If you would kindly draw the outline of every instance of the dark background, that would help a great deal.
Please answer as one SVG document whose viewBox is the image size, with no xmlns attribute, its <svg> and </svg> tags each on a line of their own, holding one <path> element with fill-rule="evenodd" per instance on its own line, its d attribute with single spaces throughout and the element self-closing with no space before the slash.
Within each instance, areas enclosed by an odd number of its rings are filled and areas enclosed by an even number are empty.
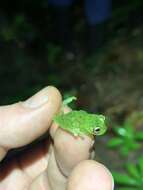
<svg viewBox="0 0 143 190">
<path fill-rule="evenodd" d="M 79 54 L 74 62 L 69 64 L 62 56 L 62 51 L 61 47 L 54 46 L 50 41 L 51 35 L 50 31 L 52 26 L 51 11 L 46 0 L 38 1 L 6 1 L 1 2 L 0 15 L 0 49 L 1 47 L 0 56 L 0 82 L 1 86 L 0 103 L 3 104 L 11 103 L 16 100 L 27 97 L 44 86 L 49 84 L 56 85 L 62 92 L 75 91 L 81 95 L 79 91 L 82 86 L 86 83 L 88 83 L 89 77 L 95 76 L 89 72 L 94 70 L 99 73 L 98 76 L 101 76 L 112 70 L 120 70 L 121 73 L 125 72 L 124 67 L 126 67 L 126 63 L 121 65 L 118 63 L 118 56 L 123 53 L 122 57 L 129 54 L 129 51 L 133 51 L 130 44 L 134 39 L 133 49 L 137 46 L 136 42 L 142 40 L 140 34 L 139 39 L 136 40 L 136 30 L 141 31 L 142 17 L 142 8 L 143 4 L 140 0 L 113 1 L 113 12 L 112 17 L 108 23 L 109 27 L 108 44 L 98 55 L 98 60 L 92 59 L 90 61 L 90 57 L 84 58 Z M 82 1 L 79 1 L 73 8 L 75 17 L 74 30 L 76 34 L 77 43 L 82 45 L 83 38 L 80 37 L 85 30 L 83 13 L 82 8 Z M 76 77 L 69 77 L 73 72 Z M 107 63 L 103 64 L 103 56 Z M 120 52 L 124 48 L 128 50 Z M 130 67 L 134 67 L 134 62 Z M 101 73 L 97 71 L 101 69 Z M 94 83 L 94 79 L 90 79 Z M 81 72 L 76 72 L 81 69 Z M 114 46 L 116 46 L 116 53 Z"/>
</svg>

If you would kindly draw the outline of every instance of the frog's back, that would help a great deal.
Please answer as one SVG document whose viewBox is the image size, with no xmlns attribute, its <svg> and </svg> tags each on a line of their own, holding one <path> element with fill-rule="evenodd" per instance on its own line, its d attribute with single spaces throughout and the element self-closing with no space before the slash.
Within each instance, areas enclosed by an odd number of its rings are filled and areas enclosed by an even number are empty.
<svg viewBox="0 0 143 190">
<path fill-rule="evenodd" d="M 60 114 L 55 117 L 54 120 L 60 127 L 74 134 L 75 135 L 80 135 L 85 134 L 89 135 L 94 134 L 94 129 L 97 128 L 103 131 L 106 131 L 102 129 L 106 128 L 104 126 L 104 116 L 100 115 L 92 114 L 82 110 L 78 110 L 80 111 L 72 111 L 68 113 L 64 114 Z"/>
<path fill-rule="evenodd" d="M 58 124 L 63 128 L 68 130 L 69 129 L 70 131 L 75 129 L 76 128 L 80 128 L 80 126 L 83 122 L 84 124 L 84 119 L 86 114 L 88 114 L 84 111 L 81 110 L 77 111 L 72 111 L 68 113 L 64 114 L 62 114 L 55 116 L 54 121 Z"/>
</svg>

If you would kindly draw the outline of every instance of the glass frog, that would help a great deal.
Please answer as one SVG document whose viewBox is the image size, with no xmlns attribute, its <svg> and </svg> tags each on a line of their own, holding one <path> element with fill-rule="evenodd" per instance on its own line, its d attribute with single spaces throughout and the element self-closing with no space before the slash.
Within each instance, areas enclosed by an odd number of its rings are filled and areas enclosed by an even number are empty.
<svg viewBox="0 0 143 190">
<path fill-rule="evenodd" d="M 68 113 L 65 114 L 63 113 L 62 112 L 55 116 L 53 120 L 63 129 L 71 133 L 75 136 L 92 135 L 102 135 L 106 132 L 107 128 L 105 122 L 105 116 L 102 115 L 92 114 L 82 110 L 75 110 L 77 111 L 72 111 Z M 71 97 L 64 101 L 63 105 L 65 105 L 65 102 L 70 103 L 71 101 L 76 99 L 75 97 Z"/>
</svg>

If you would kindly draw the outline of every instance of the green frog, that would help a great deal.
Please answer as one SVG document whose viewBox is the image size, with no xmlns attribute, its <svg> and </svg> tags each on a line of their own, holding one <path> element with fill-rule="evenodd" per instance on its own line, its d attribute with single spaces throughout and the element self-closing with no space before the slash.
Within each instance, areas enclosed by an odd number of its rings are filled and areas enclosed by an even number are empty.
<svg viewBox="0 0 143 190">
<path fill-rule="evenodd" d="M 55 116 L 53 120 L 56 123 L 63 129 L 69 132 L 75 136 L 80 136 L 87 135 L 91 136 L 98 135 L 102 135 L 106 132 L 107 128 L 106 124 L 105 123 L 105 116 L 104 116 L 100 114 L 92 114 L 82 110 L 76 110 L 65 114 L 62 112 Z M 69 98 L 63 102 L 63 105 L 69 104 L 71 101 L 76 99 L 75 97 L 71 97 Z"/>
</svg>

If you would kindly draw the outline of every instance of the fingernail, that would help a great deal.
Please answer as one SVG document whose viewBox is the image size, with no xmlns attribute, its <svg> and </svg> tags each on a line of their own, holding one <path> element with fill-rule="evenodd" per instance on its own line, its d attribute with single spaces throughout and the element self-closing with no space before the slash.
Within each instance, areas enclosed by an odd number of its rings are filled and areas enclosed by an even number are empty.
<svg viewBox="0 0 143 190">
<path fill-rule="evenodd" d="M 46 88 L 42 90 L 30 98 L 23 102 L 23 106 L 25 107 L 32 108 L 37 108 L 41 106 L 47 102 L 48 100 L 48 92 L 47 94 L 48 90 L 47 88 Z"/>
</svg>

